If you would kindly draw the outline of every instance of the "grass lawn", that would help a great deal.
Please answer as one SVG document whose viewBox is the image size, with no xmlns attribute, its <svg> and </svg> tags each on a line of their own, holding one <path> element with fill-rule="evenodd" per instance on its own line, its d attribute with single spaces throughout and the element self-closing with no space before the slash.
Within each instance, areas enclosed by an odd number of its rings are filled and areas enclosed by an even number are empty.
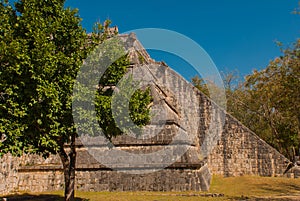
<svg viewBox="0 0 300 201">
<path fill-rule="evenodd" d="M 186 201 L 207 200 L 211 201 L 216 200 L 259 200 L 263 201 L 270 200 L 300 200 L 300 179 L 293 179 L 277 177 L 273 178 L 268 177 L 248 176 L 223 178 L 219 176 L 214 176 L 212 182 L 211 187 L 209 192 L 76 192 L 77 201 L 156 201 Z M 27 201 L 31 200 L 40 201 L 62 201 L 63 192 L 59 191 L 60 192 L 52 192 L 40 194 L 25 194 L 10 196 L 6 196 L 11 200 L 18 200 Z M 217 195 L 220 197 L 210 197 Z M 224 194 L 224 196 L 220 196 L 220 194 Z"/>
</svg>

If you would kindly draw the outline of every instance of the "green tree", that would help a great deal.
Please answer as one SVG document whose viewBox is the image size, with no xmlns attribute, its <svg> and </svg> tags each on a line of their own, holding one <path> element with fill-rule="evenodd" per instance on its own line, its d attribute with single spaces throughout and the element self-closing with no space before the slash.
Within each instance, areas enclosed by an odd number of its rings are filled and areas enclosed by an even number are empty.
<svg viewBox="0 0 300 201">
<path fill-rule="evenodd" d="M 12 151 L 19 155 L 25 152 L 32 152 L 41 153 L 45 156 L 51 153 L 58 153 L 63 165 L 65 181 L 65 200 L 73 200 L 74 194 L 75 163 L 76 159 L 75 143 L 76 131 L 72 119 L 71 106 L 72 88 L 76 74 L 88 50 L 84 48 L 87 38 L 85 31 L 80 25 L 80 20 L 76 10 L 65 9 L 63 0 L 46 1 L 26 0 L 15 2 L 15 10 L 6 2 L 1 1 L 1 8 L 4 13 L 6 21 L 0 20 L 5 28 L 1 33 L 1 54 L 1 90 L 5 97 L 1 103 L 1 132 L 7 136 L 7 140 L 1 144 L 1 149 L 5 151 Z M 71 144 L 69 154 L 65 151 L 64 146 L 65 142 Z"/>
<path fill-rule="evenodd" d="M 207 85 L 204 79 L 198 76 L 196 76 L 191 79 L 191 83 L 198 89 L 206 95 L 209 96 L 209 91 L 207 87 Z"/>
<path fill-rule="evenodd" d="M 65 200 L 74 200 L 74 189 L 76 154 L 75 140 L 77 136 L 72 114 L 73 88 L 78 71 L 82 65 L 83 61 L 94 48 L 109 37 L 108 27 L 110 22 L 106 21 L 104 25 L 97 23 L 93 33 L 88 36 L 80 24 L 80 19 L 76 10 L 64 7 L 64 0 L 41 1 L 37 0 L 19 0 L 13 8 L 7 1 L 1 1 L 0 8 L 0 69 L 0 132 L 1 136 L 0 147 L 1 153 L 11 152 L 16 155 L 20 155 L 25 152 L 36 153 L 42 153 L 45 157 L 51 153 L 58 154 L 62 160 L 65 182 Z M 137 125 L 145 125 L 149 118 L 149 109 L 135 109 L 146 106 L 150 99 L 150 92 L 146 91 L 137 91 L 131 100 L 132 104 L 132 117 Z M 117 83 L 127 70 L 128 60 L 125 55 L 111 65 L 99 83 L 99 88 Z M 103 123 L 102 127 L 109 125 L 111 116 L 110 107 L 104 108 L 108 102 L 99 102 L 96 97 L 96 103 L 99 107 L 97 113 L 106 116 L 99 118 Z M 98 93 L 109 100 L 111 95 Z M 109 129 L 108 136 L 122 133 L 114 133 Z M 116 48 L 110 51 L 113 55 L 118 49 Z M 64 147 L 66 143 L 70 145 L 67 151 Z M 2 140 L 5 135 L 7 140 Z M 139 116 L 139 112 L 144 115 Z"/>
<path fill-rule="evenodd" d="M 227 111 L 271 145 L 290 159 L 294 160 L 295 155 L 299 155 L 300 133 L 300 108 L 299 104 L 300 100 L 300 40 L 298 40 L 293 47 L 283 50 L 283 56 L 277 58 L 270 62 L 266 68 L 260 71 L 254 70 L 252 74 L 247 76 L 244 81 L 239 81 L 237 74 L 233 72 L 225 74 L 223 76 L 226 91 L 227 107 Z M 204 80 L 198 77 L 194 77 L 191 82 L 200 90 L 209 96 L 208 87 Z"/>
<path fill-rule="evenodd" d="M 299 89 L 300 81 L 300 41 L 298 40 L 294 45 L 294 46 L 283 51 L 283 56 L 277 58 L 270 62 L 266 68 L 260 71 L 255 71 L 250 75 L 245 78 L 246 80 L 235 88 L 227 90 L 227 108 L 229 112 L 270 144 L 293 161 L 295 154 L 298 154 L 300 135 L 300 117 L 299 119 L 300 109 L 299 105 L 300 97 L 300 93 Z"/>
<path fill-rule="evenodd" d="M 295 154 L 295 149 L 299 149 L 300 131 L 300 108 L 299 104 L 300 100 L 300 91 L 299 87 L 300 83 L 300 39 L 294 45 L 294 46 L 283 51 L 283 56 L 271 61 L 267 68 L 261 71 L 257 71 L 246 78 L 245 86 L 249 89 L 252 99 L 259 103 L 256 109 L 264 118 L 268 124 L 267 128 L 270 132 L 271 136 L 271 143 L 283 153 L 291 159 L 293 159 Z"/>
<path fill-rule="evenodd" d="M 20 120 L 26 115 L 26 110 L 22 104 L 15 101 L 23 98 L 19 94 L 22 89 L 20 89 L 20 83 L 23 82 L 20 78 L 14 79 L 17 76 L 22 73 L 22 65 L 28 63 L 29 58 L 26 54 L 26 50 L 23 48 L 25 44 L 24 40 L 20 39 L 15 39 L 15 29 L 18 25 L 14 9 L 5 1 L 1 1 L 0 8 L 0 69 L 1 67 L 0 76 L 0 110 L 1 114 L 0 127 L 1 139 L 6 135 L 5 145 L 0 142 L 1 147 L 0 151 L 1 153 L 6 152 L 9 150 L 13 153 L 18 154 L 22 152 L 22 142 L 17 140 L 22 137 L 22 133 L 26 128 L 26 126 L 22 124 Z"/>
<path fill-rule="evenodd" d="M 128 66 L 129 68 L 130 62 L 128 57 L 126 54 L 110 65 L 101 78 L 99 82 L 98 90 L 97 90 L 95 98 L 95 103 L 97 118 L 99 124 L 101 128 L 104 135 L 110 140 L 114 137 L 122 134 L 129 130 L 133 131 L 137 128 L 146 125 L 150 122 L 150 109 L 148 106 L 152 100 L 149 87 L 143 90 L 141 89 L 135 90 L 133 85 L 137 84 L 130 76 L 121 81 L 127 71 Z M 120 117 L 123 119 L 115 119 L 112 109 L 112 99 L 114 92 L 116 98 L 115 109 L 115 113 Z M 130 122 L 134 122 L 134 125 L 130 127 Z M 129 114 L 126 114 L 126 109 L 129 109 Z M 123 103 L 129 103 L 129 108 L 127 108 L 127 105 Z M 116 121 L 119 121 L 117 126 Z M 122 129 L 118 127 L 122 127 Z"/>
</svg>

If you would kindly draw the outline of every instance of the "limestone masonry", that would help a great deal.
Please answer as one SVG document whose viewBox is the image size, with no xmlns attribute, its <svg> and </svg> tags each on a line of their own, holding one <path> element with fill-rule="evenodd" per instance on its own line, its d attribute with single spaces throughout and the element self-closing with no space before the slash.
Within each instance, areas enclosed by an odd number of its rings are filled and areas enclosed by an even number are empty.
<svg viewBox="0 0 300 201">
<path fill-rule="evenodd" d="M 127 172 L 117 171 L 100 163 L 90 154 L 89 149 L 105 149 L 100 147 L 93 146 L 85 147 L 78 139 L 76 171 L 76 189 L 84 191 L 202 191 L 209 190 L 211 174 L 216 174 L 226 176 L 253 175 L 270 176 L 282 176 L 288 160 L 238 121 L 219 107 L 212 101 L 164 63 L 153 61 L 133 34 L 120 36 L 129 49 L 129 56 L 132 64 L 129 70 L 134 77 L 143 77 L 150 76 L 153 81 L 148 83 L 151 88 L 151 92 L 153 99 L 152 111 L 160 117 L 145 127 L 146 135 L 142 138 L 135 138 L 129 135 L 120 136 L 113 139 L 113 143 L 118 150 L 136 154 L 157 153 L 169 146 L 171 153 L 175 158 L 172 164 L 162 164 L 169 159 L 159 162 L 155 159 L 138 163 L 136 167 L 132 168 L 130 160 L 123 166 L 119 168 Z M 27 155 L 17 158 L 8 154 L 0 159 L 0 195 L 20 191 L 28 191 L 35 192 L 63 190 L 64 180 L 61 163 L 57 154 L 45 159 L 37 155 Z M 138 174 L 134 172 L 148 168 L 152 172 L 145 174 Z M 184 138 L 174 139 L 178 132 L 189 139 Z M 186 150 L 183 154 L 179 154 L 176 146 Z M 293 176 L 292 172 L 287 176 Z M 159 119 L 164 120 L 162 124 Z"/>
</svg>

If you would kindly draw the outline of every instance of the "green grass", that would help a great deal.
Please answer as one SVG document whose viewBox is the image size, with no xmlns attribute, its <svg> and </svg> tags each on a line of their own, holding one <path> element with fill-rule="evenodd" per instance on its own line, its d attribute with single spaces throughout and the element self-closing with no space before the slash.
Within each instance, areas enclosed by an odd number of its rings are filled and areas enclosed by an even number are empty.
<svg viewBox="0 0 300 201">
<path fill-rule="evenodd" d="M 277 177 L 272 178 L 268 177 L 248 176 L 223 178 L 219 176 L 214 176 L 213 178 L 211 187 L 209 192 L 80 192 L 76 192 L 77 201 L 84 201 L 88 200 L 93 201 L 163 201 L 187 201 L 206 200 L 210 201 L 219 200 L 223 201 L 228 200 L 244 200 L 248 197 L 248 200 L 263 200 L 261 201 L 270 200 L 300 200 L 300 179 L 293 179 Z M 23 197 L 23 201 L 31 200 L 40 201 L 56 200 L 59 201 L 63 200 L 63 194 L 62 190 L 57 192 L 52 192 L 40 194 L 22 194 L 17 197 Z M 224 197 L 204 197 L 205 194 L 224 194 Z"/>
<path fill-rule="evenodd" d="M 228 197 L 232 198 L 243 197 L 258 197 L 265 198 L 270 197 L 277 198 L 290 196 L 297 197 L 300 201 L 300 179 L 295 179 L 280 177 L 267 177 L 251 176 L 231 177 L 225 178 L 218 176 L 214 176 L 213 179 L 210 190 L 210 192 L 220 192 L 224 193 Z"/>
</svg>

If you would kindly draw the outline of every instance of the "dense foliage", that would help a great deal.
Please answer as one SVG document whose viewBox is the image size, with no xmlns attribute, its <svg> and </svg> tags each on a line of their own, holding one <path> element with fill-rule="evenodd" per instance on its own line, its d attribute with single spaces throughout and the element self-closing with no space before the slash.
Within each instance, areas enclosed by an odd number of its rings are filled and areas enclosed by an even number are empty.
<svg viewBox="0 0 300 201">
<path fill-rule="evenodd" d="M 108 21 L 103 25 L 99 23 L 95 25 L 95 32 L 89 36 L 81 26 L 77 10 L 64 7 L 64 0 L 41 1 L 37 0 L 19 0 L 13 6 L 4 0 L 0 0 L 0 140 L 0 154 L 8 152 L 18 155 L 28 152 L 41 153 L 45 156 L 51 153 L 58 153 L 62 161 L 65 178 L 65 200 L 74 200 L 74 186 L 76 154 L 75 141 L 77 135 L 72 113 L 73 88 L 77 74 L 88 54 L 99 44 L 106 40 L 109 35 L 107 30 L 109 25 Z M 138 90 L 131 100 L 132 116 L 134 122 L 141 126 L 146 124 L 149 118 L 149 109 L 143 106 L 148 104 L 150 97 L 149 91 Z M 112 135 L 123 134 L 119 132 L 113 132 L 116 128 L 111 117 L 109 104 L 110 94 L 99 94 L 98 111 L 103 129 Z M 99 86 L 116 84 L 125 73 L 129 62 L 124 56 L 113 63 L 100 81 Z M 64 146 L 68 142 L 70 149 L 67 153 Z M 144 115 L 139 117 L 139 112 Z"/>
<path fill-rule="evenodd" d="M 96 95 L 96 101 L 95 105 L 97 113 L 97 119 L 99 124 L 102 129 L 103 134 L 109 139 L 115 136 L 122 134 L 126 132 L 134 131 L 134 127 L 141 127 L 148 124 L 150 121 L 150 109 L 148 106 L 152 100 L 150 93 L 150 89 L 148 88 L 144 90 L 140 89 L 136 90 L 134 88 L 135 81 L 130 77 L 124 78 L 121 82 L 121 79 L 127 71 L 127 68 L 130 64 L 127 55 L 124 55 L 111 65 L 108 68 L 100 80 L 98 89 Z M 114 112 L 116 113 L 117 117 L 113 116 L 112 107 L 114 107 Z M 113 100 L 112 99 L 113 95 L 114 95 L 116 103 L 112 104 Z M 132 121 L 135 126 L 128 126 Z M 126 113 L 127 109 L 129 109 L 129 114 Z M 126 104 L 126 103 L 128 103 L 128 108 Z M 120 120 L 118 117 L 122 117 Z"/>
<path fill-rule="evenodd" d="M 70 141 L 70 136 L 75 132 L 71 116 L 71 102 L 72 86 L 76 76 L 76 72 L 80 67 L 82 60 L 86 55 L 86 51 L 80 49 L 84 44 L 86 40 L 86 34 L 79 24 L 80 20 L 76 10 L 66 9 L 63 8 L 63 1 L 43 1 L 28 0 L 16 2 L 14 9 L 8 4 L 1 2 L 1 50 L 0 54 L 1 74 L 1 94 L 3 94 L 1 105 L 1 114 L 0 125 L 1 133 L 7 134 L 7 139 L 0 150 L 4 151 L 9 150 L 21 155 L 23 151 L 32 151 L 42 152 L 43 154 L 56 153 L 63 144 Z"/>
</svg>

